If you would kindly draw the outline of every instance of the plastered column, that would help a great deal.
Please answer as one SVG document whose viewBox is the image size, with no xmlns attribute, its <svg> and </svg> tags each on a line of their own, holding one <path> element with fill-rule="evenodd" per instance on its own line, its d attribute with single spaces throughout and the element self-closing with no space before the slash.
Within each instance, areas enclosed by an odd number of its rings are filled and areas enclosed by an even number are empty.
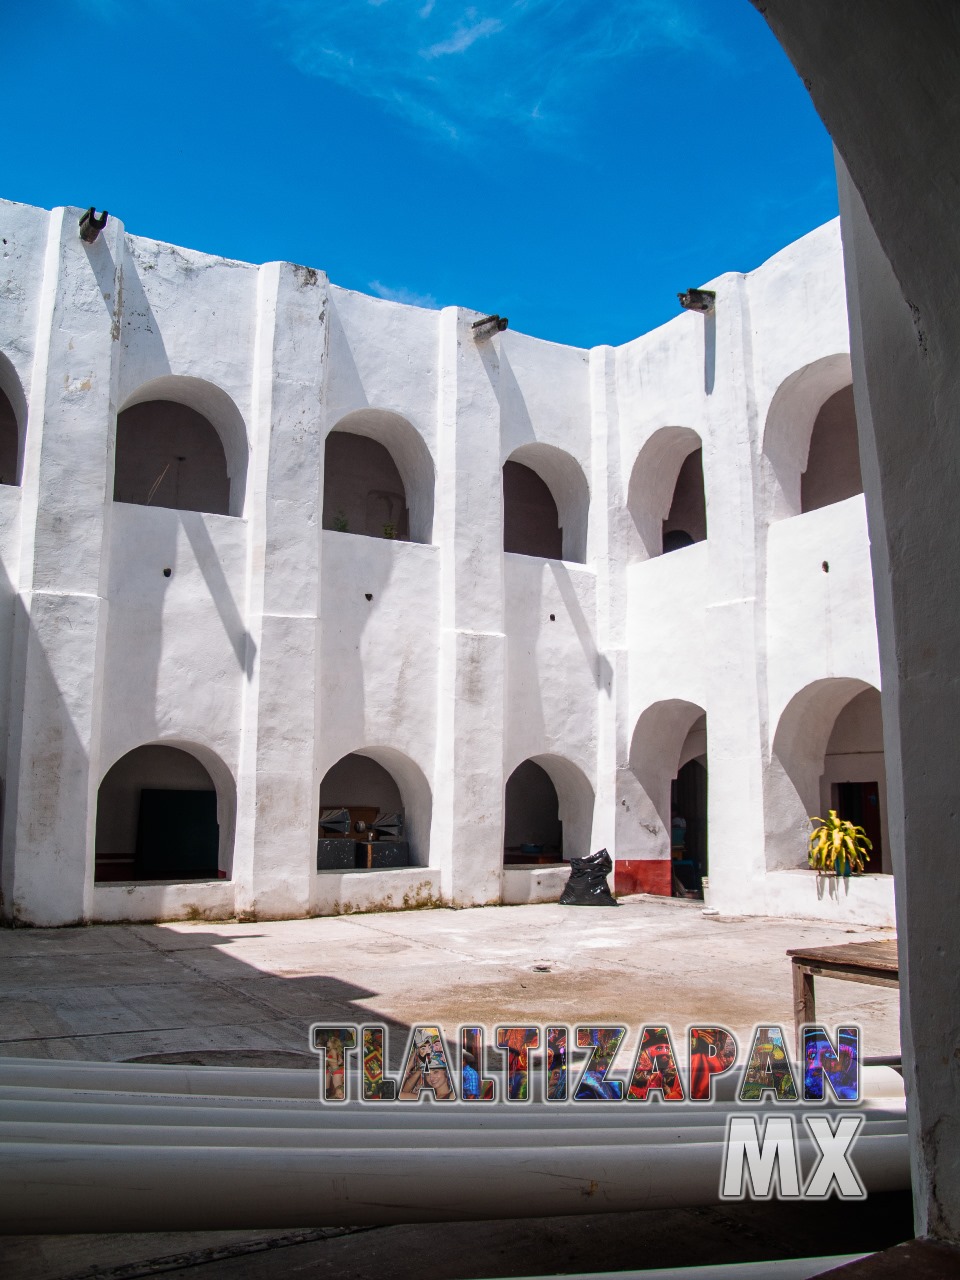
<svg viewBox="0 0 960 1280">
<path fill-rule="evenodd" d="M 498 337 L 476 339 L 471 325 L 477 314 L 447 307 L 440 316 L 439 460 L 437 522 L 441 552 L 441 602 L 437 752 L 431 848 L 441 871 L 442 896 L 457 906 L 499 901 L 503 847 L 505 637 L 503 630 L 502 512 Z"/>
<path fill-rule="evenodd" d="M 12 660 L 13 700 L 8 755 L 4 834 L 8 881 L 4 894 L 6 915 L 33 924 L 60 925 L 87 919 L 92 905 L 96 802 L 99 777 L 98 724 L 103 678 L 103 641 L 106 617 L 105 548 L 111 507 L 122 290 L 123 225 L 112 218 L 92 246 L 78 237 L 79 208 L 54 209 L 49 220 L 23 472 L 20 600 L 16 618 Z"/>
<path fill-rule="evenodd" d="M 316 739 L 319 642 L 320 511 L 323 453 L 320 419 L 324 350 L 325 277 L 310 269 L 273 262 L 260 268 L 253 393 L 255 442 L 251 482 L 248 564 L 248 643 L 234 872 L 238 916 L 269 918 L 304 915 L 309 908 L 316 853 L 317 807 L 314 761 Z"/>
<path fill-rule="evenodd" d="M 629 745 L 624 743 L 627 714 L 626 697 L 626 597 L 624 519 L 629 519 L 620 466 L 618 409 L 616 395 L 616 355 L 614 349 L 605 345 L 590 351 L 590 387 L 592 450 L 591 520 L 588 535 L 588 562 L 596 567 L 598 670 L 597 695 L 597 778 L 591 851 L 604 847 L 616 859 L 618 836 L 618 760 L 625 760 Z"/>
<path fill-rule="evenodd" d="M 756 509 L 759 441 L 753 382 L 750 314 L 743 277 L 729 274 L 716 282 L 716 312 L 703 318 L 705 361 L 716 372 L 708 381 L 703 455 L 709 558 L 705 653 L 709 655 L 710 675 L 706 701 L 707 713 L 709 872 L 711 902 L 725 912 L 743 911 L 748 893 L 763 894 L 764 844 L 762 751 L 764 732 L 763 690 L 766 685 L 761 601 L 758 580 Z"/>
<path fill-rule="evenodd" d="M 956 741 L 960 710 L 960 567 L 955 530 L 960 469 L 960 422 L 956 346 L 946 342 L 936 317 L 908 305 L 843 163 L 838 165 L 857 418 L 869 528 L 883 681 L 882 695 L 890 845 L 895 881 L 900 970 L 901 1032 L 917 1234 L 960 1240 L 960 950 L 957 921 L 960 914 L 960 765 Z"/>
</svg>

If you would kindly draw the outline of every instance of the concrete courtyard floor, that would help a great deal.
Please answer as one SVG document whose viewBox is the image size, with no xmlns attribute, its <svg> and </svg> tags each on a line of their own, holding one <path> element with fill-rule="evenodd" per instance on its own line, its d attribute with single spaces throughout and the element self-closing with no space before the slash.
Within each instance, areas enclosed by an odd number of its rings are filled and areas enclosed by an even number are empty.
<svg viewBox="0 0 960 1280">
<path fill-rule="evenodd" d="M 621 1071 L 626 1069 L 641 1025 L 666 1021 L 681 1042 L 687 1024 L 703 1020 L 726 1026 L 747 1043 L 757 1022 L 778 1022 L 789 1035 L 793 1022 L 789 948 L 892 936 L 890 931 L 816 922 L 704 917 L 699 903 L 636 896 L 614 909 L 564 908 L 557 904 L 346 916 L 279 922 L 99 926 L 52 930 L 0 930 L 0 1055 L 75 1060 L 165 1060 L 205 1064 L 314 1065 L 306 1040 L 311 1021 L 383 1022 L 392 1028 L 391 1061 L 398 1063 L 410 1025 L 438 1022 L 452 1039 L 461 1023 L 621 1023 L 629 1027 Z M 653 1213 L 382 1228 L 300 1242 L 287 1232 L 0 1238 L 0 1272 L 24 1280 L 188 1274 L 201 1280 L 297 1275 L 403 1279 L 429 1270 L 432 1280 L 444 1280 L 828 1254 L 879 1248 L 910 1236 L 909 1196 L 883 1196 L 858 1204 L 748 1204 Z M 818 1017 L 828 1025 L 858 1023 L 866 1056 L 897 1053 L 899 1044 L 897 991 L 818 978 Z"/>
</svg>

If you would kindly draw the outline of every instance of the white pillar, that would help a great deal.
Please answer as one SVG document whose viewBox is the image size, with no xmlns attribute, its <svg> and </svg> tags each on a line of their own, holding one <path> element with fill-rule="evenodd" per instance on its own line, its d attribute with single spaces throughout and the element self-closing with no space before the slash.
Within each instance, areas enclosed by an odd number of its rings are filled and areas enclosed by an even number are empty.
<svg viewBox="0 0 960 1280">
<path fill-rule="evenodd" d="M 442 897 L 458 906 L 499 902 L 503 844 L 505 638 L 503 628 L 502 510 L 498 337 L 476 338 L 471 326 L 477 314 L 446 307 L 440 317 L 439 463 L 437 517 L 441 562 L 441 593 L 437 757 L 431 848 L 441 871 Z"/>
<path fill-rule="evenodd" d="M 625 760 L 630 746 L 625 742 L 627 713 L 626 608 L 627 593 L 624 524 L 629 518 L 621 472 L 618 407 L 616 392 L 616 351 L 608 345 L 591 349 L 589 366 L 591 411 L 592 475 L 587 561 L 596 571 L 598 672 L 596 789 L 591 852 L 606 846 L 612 858 L 617 858 L 620 807 L 618 761 Z"/>
<path fill-rule="evenodd" d="M 50 213 L 23 472 L 20 589 L 12 656 L 12 693 L 4 830 L 8 882 L 3 892 L 9 917 L 38 925 L 64 925 L 88 918 L 92 906 L 96 803 L 99 775 L 98 732 L 103 674 L 107 548 L 113 481 L 114 435 L 121 331 L 123 226 L 113 218 L 90 246 L 79 238 L 80 209 L 65 208 Z"/>
<path fill-rule="evenodd" d="M 956 346 L 943 346 L 935 314 L 927 333 L 921 313 L 912 313 L 843 164 L 838 160 L 842 228 L 850 318 L 855 398 L 869 529 L 883 682 L 882 694 L 889 833 L 895 884 L 900 967 L 901 1029 L 917 1234 L 960 1240 L 960 1079 L 957 1068 L 957 1011 L 960 1006 L 957 921 L 960 916 L 960 764 L 957 747 L 960 700 L 960 571 L 955 528 L 960 469 L 960 415 L 958 411 Z"/>
<path fill-rule="evenodd" d="M 703 317 L 705 366 L 713 371 L 706 384 L 703 460 L 709 559 L 705 655 L 710 675 L 705 707 L 707 714 L 709 869 L 711 902 L 727 912 L 743 910 L 746 887 L 753 886 L 754 910 L 759 906 L 765 880 L 763 778 L 766 691 L 764 580 L 761 547 L 764 531 L 757 526 L 759 427 L 753 386 L 752 325 L 744 277 L 730 274 L 718 280 L 716 311 Z"/>
<path fill-rule="evenodd" d="M 306 914 L 315 867 L 318 807 L 315 772 L 319 647 L 320 521 L 323 463 L 320 411 L 324 358 L 326 277 L 284 262 L 260 267 L 253 393 L 254 414 L 247 585 L 248 628 L 251 639 L 244 692 L 241 758 L 238 782 L 238 815 L 234 867 L 237 914 L 242 917 L 278 918 Z"/>
</svg>

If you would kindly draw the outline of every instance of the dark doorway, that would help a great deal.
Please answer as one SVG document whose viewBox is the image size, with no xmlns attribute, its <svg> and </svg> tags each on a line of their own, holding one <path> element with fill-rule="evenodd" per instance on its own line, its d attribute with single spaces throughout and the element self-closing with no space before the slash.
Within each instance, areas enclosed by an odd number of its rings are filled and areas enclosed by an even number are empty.
<svg viewBox="0 0 960 1280">
<path fill-rule="evenodd" d="M 95 856 L 95 882 L 183 881 L 228 878 L 229 851 L 221 848 L 217 792 L 212 778 L 202 763 L 188 751 L 162 744 L 149 744 L 134 749 L 114 764 L 102 780 L 98 793 Z M 227 815 L 228 828 L 233 824 Z"/>
<path fill-rule="evenodd" d="M 140 880 L 175 880 L 216 879 L 218 875 L 219 828 L 217 817 L 217 797 L 215 791 L 142 789 L 140 795 L 134 876 Z"/>
<path fill-rule="evenodd" d="M 671 786 L 671 814 L 672 820 L 671 840 L 673 860 L 673 895 L 703 897 L 702 880 L 708 873 L 707 810 L 707 769 L 695 758 L 682 766 Z M 683 822 L 672 821 L 677 818 Z"/>
<path fill-rule="evenodd" d="M 834 784 L 831 790 L 835 808 L 839 818 L 862 827 L 872 844 L 867 871 L 878 873 L 882 869 L 882 846 L 879 785 L 877 781 L 862 782 L 845 782 Z"/>
</svg>

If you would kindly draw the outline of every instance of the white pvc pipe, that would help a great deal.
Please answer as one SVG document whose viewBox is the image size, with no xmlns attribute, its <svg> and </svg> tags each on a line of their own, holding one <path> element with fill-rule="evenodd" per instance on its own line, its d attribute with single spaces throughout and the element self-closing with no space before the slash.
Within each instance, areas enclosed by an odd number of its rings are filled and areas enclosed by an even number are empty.
<svg viewBox="0 0 960 1280">
<path fill-rule="evenodd" d="M 324 1104 L 317 1099 L 318 1072 L 32 1061 L 0 1060 L 0 1230 L 20 1232 L 131 1231 L 351 1225 L 592 1212 L 717 1203 L 727 1119 L 746 1110 L 732 1103 L 424 1104 Z M 910 1185 L 903 1095 L 866 1097 L 856 1106 L 867 1118 L 856 1145 L 856 1165 L 868 1190 L 879 1191 Z M 794 1114 L 804 1168 L 812 1166 L 815 1152 L 799 1121 L 805 1110 L 836 1116 L 849 1107 L 751 1107 L 753 1114 Z"/>
<path fill-rule="evenodd" d="M 294 1147 L 371 1149 L 394 1147 L 408 1149 L 427 1147 L 462 1149 L 481 1149 L 524 1146 L 536 1149 L 559 1143 L 568 1147 L 627 1146 L 641 1148 L 645 1146 L 724 1143 L 726 1124 L 660 1128 L 635 1132 L 606 1130 L 553 1128 L 518 1129 L 507 1135 L 501 1130 L 367 1128 L 293 1127 L 219 1125 L 213 1118 L 202 1124 L 93 1123 L 73 1120 L 45 1121 L 4 1119 L 0 1121 L 0 1151 L 6 1143 L 96 1144 L 205 1146 Z M 871 1123 L 860 1135 L 899 1137 L 907 1132 L 905 1120 Z"/>
<path fill-rule="evenodd" d="M 712 1204 L 717 1202 L 722 1161 L 722 1143 L 526 1147 L 505 1143 L 497 1148 L 428 1148 L 331 1149 L 12 1143 L 0 1149 L 0 1229 L 6 1232 L 46 1233 L 300 1227 L 400 1223 L 588 1213 Z M 898 1189 L 909 1185 L 907 1136 L 862 1137 L 856 1144 L 856 1165 L 868 1192 Z M 805 1168 L 813 1163 L 813 1144 L 804 1140 L 799 1145 Z"/>
<path fill-rule="evenodd" d="M 52 1087 L 114 1090 L 121 1093 L 130 1090 L 191 1095 L 266 1097 L 312 1100 L 318 1097 L 319 1061 L 317 1070 L 280 1068 L 185 1067 L 172 1064 L 73 1062 L 0 1057 L 0 1084 L 47 1088 Z M 903 1078 L 890 1067 L 862 1067 L 862 1095 L 890 1097 L 904 1096 Z M 717 1101 L 732 1101 L 731 1092 L 740 1075 L 735 1071 L 716 1082 L 725 1096 Z"/>
<path fill-rule="evenodd" d="M 731 1264 L 716 1264 L 704 1266 L 604 1272 L 580 1273 L 576 1275 L 565 1275 L 563 1280 L 806 1280 L 871 1255 L 863 1254 L 850 1254 L 798 1259 L 777 1260 Z M 518 1277 L 513 1280 L 543 1280 L 543 1277 Z"/>
</svg>

